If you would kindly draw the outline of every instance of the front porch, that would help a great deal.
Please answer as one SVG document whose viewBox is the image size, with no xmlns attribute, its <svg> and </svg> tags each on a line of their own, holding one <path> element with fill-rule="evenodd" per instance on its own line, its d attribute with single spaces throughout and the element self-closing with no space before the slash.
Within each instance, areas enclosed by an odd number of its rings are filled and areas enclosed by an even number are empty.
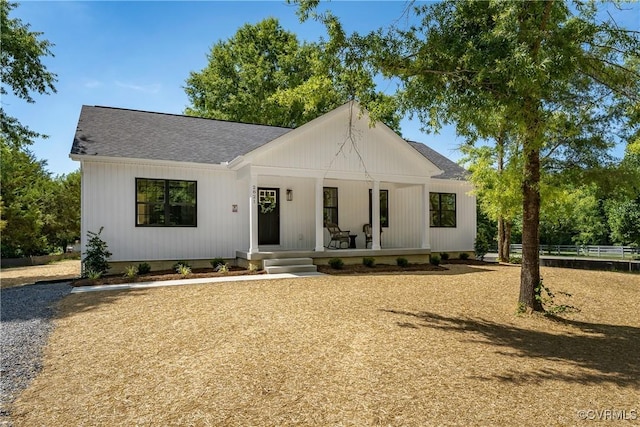
<svg viewBox="0 0 640 427">
<path fill-rule="evenodd" d="M 314 265 L 326 265 L 331 258 L 341 258 L 345 264 L 361 264 L 364 257 L 373 257 L 378 264 L 395 264 L 398 257 L 406 258 L 411 263 L 429 263 L 429 258 L 431 253 L 431 249 L 415 248 L 384 248 L 382 249 L 326 249 L 322 251 L 306 250 L 284 250 L 264 251 L 253 253 L 245 251 L 236 251 L 236 261 L 237 265 L 246 268 L 250 265 L 254 265 L 259 268 L 263 268 L 263 260 L 272 259 L 303 258 L 312 258 Z"/>
</svg>

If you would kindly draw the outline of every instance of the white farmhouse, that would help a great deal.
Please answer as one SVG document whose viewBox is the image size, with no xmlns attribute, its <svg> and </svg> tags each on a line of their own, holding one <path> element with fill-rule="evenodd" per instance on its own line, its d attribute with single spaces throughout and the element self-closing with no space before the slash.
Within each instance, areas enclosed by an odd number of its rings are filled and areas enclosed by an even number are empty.
<svg viewBox="0 0 640 427">
<path fill-rule="evenodd" d="M 125 265 L 148 261 L 154 269 L 164 268 L 179 260 L 189 260 L 195 267 L 219 256 L 237 265 L 263 264 L 263 260 L 290 260 L 293 265 L 302 258 L 319 265 L 334 257 L 359 264 L 364 256 L 374 257 L 379 264 L 404 257 L 413 262 L 427 262 L 430 252 L 472 253 L 476 234 L 476 200 L 464 169 L 421 143 L 404 140 L 381 122 L 372 127 L 366 113 L 355 103 L 348 103 L 298 128 L 293 129 L 98 106 L 83 106 L 70 156 L 81 163 L 82 183 L 82 236 L 105 227 L 101 235 L 114 255 L 110 260 L 116 271 Z M 333 241 L 326 224 L 335 224 L 350 237 Z M 368 240 L 364 230 L 371 229 Z"/>
</svg>

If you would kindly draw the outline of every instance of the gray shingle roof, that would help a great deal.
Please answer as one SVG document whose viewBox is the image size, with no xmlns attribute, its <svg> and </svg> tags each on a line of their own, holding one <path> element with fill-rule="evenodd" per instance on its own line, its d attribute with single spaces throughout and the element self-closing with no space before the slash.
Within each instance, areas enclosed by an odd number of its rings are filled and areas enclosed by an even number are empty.
<svg viewBox="0 0 640 427">
<path fill-rule="evenodd" d="M 432 177 L 437 179 L 466 180 L 468 176 L 469 172 L 456 163 L 422 143 L 407 140 L 408 143 L 436 166 L 440 169 L 445 173 Z"/>
<path fill-rule="evenodd" d="M 293 129 L 261 125 L 249 124 L 185 116 L 97 106 L 83 106 L 81 112 L 72 148 L 70 154 L 161 160 L 218 164 L 229 161 L 283 135 Z"/>
<path fill-rule="evenodd" d="M 200 118 L 188 116 L 97 106 L 83 106 L 80 115 L 71 151 L 72 155 L 96 155 L 100 156 L 217 164 L 230 161 L 255 149 L 291 131 L 287 128 Z M 464 180 L 468 172 L 455 163 L 423 144 L 411 141 L 406 141 L 445 173 L 433 178 Z"/>
</svg>

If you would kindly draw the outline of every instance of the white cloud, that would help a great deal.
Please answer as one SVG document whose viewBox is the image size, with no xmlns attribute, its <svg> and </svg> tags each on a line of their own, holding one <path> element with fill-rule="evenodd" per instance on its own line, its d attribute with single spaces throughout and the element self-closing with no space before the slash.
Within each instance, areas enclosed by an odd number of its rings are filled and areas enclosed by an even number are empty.
<svg viewBox="0 0 640 427">
<path fill-rule="evenodd" d="M 118 81 L 116 81 L 115 84 L 120 87 L 136 91 L 141 92 L 152 94 L 156 94 L 160 92 L 161 88 L 161 84 L 139 85 L 130 83 L 126 83 Z"/>
</svg>

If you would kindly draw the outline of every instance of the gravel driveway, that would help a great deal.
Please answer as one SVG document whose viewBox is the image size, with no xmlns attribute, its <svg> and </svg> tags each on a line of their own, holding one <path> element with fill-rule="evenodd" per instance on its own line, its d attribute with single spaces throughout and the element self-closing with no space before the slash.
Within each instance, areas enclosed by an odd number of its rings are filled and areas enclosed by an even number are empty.
<svg viewBox="0 0 640 427">
<path fill-rule="evenodd" d="M 11 425 L 8 407 L 20 392 L 25 389 L 42 368 L 41 360 L 42 350 L 53 327 L 51 320 L 54 313 L 53 304 L 68 294 L 72 288 L 66 283 L 45 283 L 4 289 L 0 290 L 0 425 Z"/>
</svg>

